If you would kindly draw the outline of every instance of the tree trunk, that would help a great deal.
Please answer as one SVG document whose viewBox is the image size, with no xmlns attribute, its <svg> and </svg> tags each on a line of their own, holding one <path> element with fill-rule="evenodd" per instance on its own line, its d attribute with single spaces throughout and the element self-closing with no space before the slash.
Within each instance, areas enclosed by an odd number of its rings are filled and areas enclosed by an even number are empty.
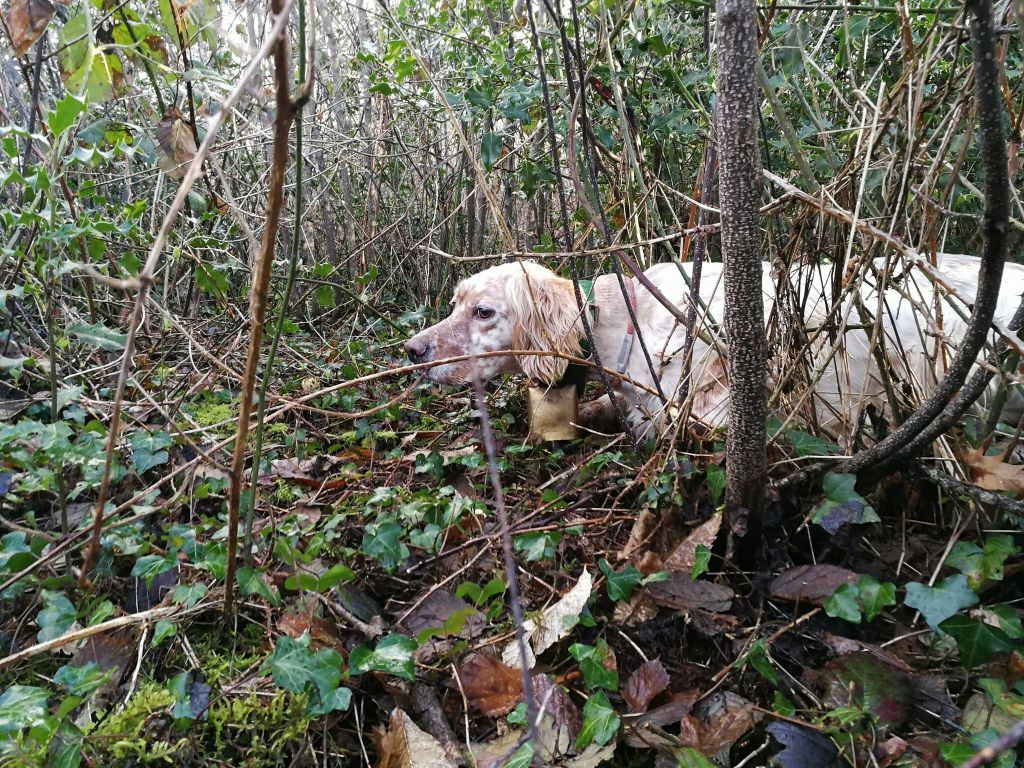
<svg viewBox="0 0 1024 768">
<path fill-rule="evenodd" d="M 767 475 L 765 382 L 766 352 L 762 290 L 761 241 L 758 212 L 761 180 L 757 141 L 755 59 L 758 51 L 755 0 L 721 0 L 717 5 L 716 38 L 718 57 L 717 133 L 720 163 L 720 197 L 725 298 L 724 324 L 728 342 L 729 422 L 726 445 L 727 476 L 726 505 L 731 537 L 743 537 L 741 559 L 749 562 L 760 537 L 760 520 Z"/>
</svg>

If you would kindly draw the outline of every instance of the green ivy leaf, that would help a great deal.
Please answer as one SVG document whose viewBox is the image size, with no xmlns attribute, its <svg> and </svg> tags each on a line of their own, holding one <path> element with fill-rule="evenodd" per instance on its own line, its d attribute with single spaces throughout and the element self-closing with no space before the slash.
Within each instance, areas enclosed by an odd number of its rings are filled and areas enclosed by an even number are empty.
<svg viewBox="0 0 1024 768">
<path fill-rule="evenodd" d="M 708 464 L 706 471 L 706 478 L 711 499 L 712 506 L 717 507 L 721 502 L 726 485 L 726 475 L 725 471 L 721 466 L 714 464 Z"/>
<path fill-rule="evenodd" d="M 152 643 L 152 647 L 157 647 L 164 639 L 177 635 L 177 625 L 173 622 L 166 620 L 159 620 L 155 627 Z"/>
<path fill-rule="evenodd" d="M 488 132 L 483 138 L 481 142 L 481 158 L 485 168 L 489 171 L 493 169 L 500 158 L 502 147 L 502 142 L 500 137 L 493 132 Z"/>
<path fill-rule="evenodd" d="M 765 641 L 762 637 L 754 642 L 746 654 L 738 659 L 732 666 L 741 668 L 749 664 L 763 677 L 774 685 L 777 685 L 777 673 L 768 655 Z"/>
<path fill-rule="evenodd" d="M 172 601 L 177 604 L 185 604 L 187 608 L 192 608 L 204 597 L 207 592 L 207 587 L 204 583 L 198 582 L 193 584 L 179 584 L 175 586 L 172 596 Z M 240 586 L 242 581 L 241 571 L 246 569 L 240 569 L 239 576 Z"/>
<path fill-rule="evenodd" d="M 845 583 L 840 585 L 824 602 L 824 610 L 830 617 L 837 618 L 856 624 L 862 623 L 861 610 L 857 600 L 859 591 L 856 585 Z"/>
<path fill-rule="evenodd" d="M 606 744 L 615 736 L 620 724 L 620 719 L 611 705 L 606 693 L 602 691 L 591 696 L 583 707 L 583 724 L 575 746 L 578 752 L 595 742 L 600 745 Z"/>
<path fill-rule="evenodd" d="M 695 581 L 702 575 L 708 571 L 710 564 L 712 552 L 705 544 L 698 544 L 695 549 L 694 558 L 694 564 L 691 570 L 691 579 Z"/>
<path fill-rule="evenodd" d="M 280 597 L 276 590 L 269 585 L 261 572 L 251 567 L 244 567 L 239 569 L 237 576 L 237 582 L 242 593 L 248 595 L 258 595 L 266 599 L 272 607 L 280 604 Z"/>
<path fill-rule="evenodd" d="M 850 474 L 840 474 L 829 472 L 824 476 L 823 485 L 825 499 L 813 508 L 811 514 L 811 521 L 819 525 L 829 533 L 834 534 L 845 524 L 861 524 L 881 521 L 876 512 L 855 489 L 856 475 Z"/>
<path fill-rule="evenodd" d="M 831 441 L 797 430 L 788 431 L 789 440 L 793 446 L 795 454 L 800 457 L 836 455 L 842 453 L 841 447 Z"/>
<path fill-rule="evenodd" d="M 412 657 L 417 645 L 414 639 L 398 634 L 391 634 L 381 640 L 374 649 L 359 645 L 351 651 L 349 659 L 349 674 L 359 675 L 371 670 L 393 675 L 415 683 L 415 666 Z"/>
<path fill-rule="evenodd" d="M 863 609 L 865 621 L 871 622 L 879 615 L 884 608 L 896 605 L 896 589 L 894 584 L 890 582 L 881 583 L 869 576 L 865 575 L 858 580 L 857 587 L 859 591 L 858 600 Z"/>
<path fill-rule="evenodd" d="M 595 647 L 579 643 L 570 646 L 569 652 L 579 663 L 588 689 L 593 690 L 600 688 L 618 692 L 619 682 L 618 670 L 613 665 L 610 669 L 606 664 L 610 656 L 610 650 L 605 640 L 600 639 Z"/>
<path fill-rule="evenodd" d="M 153 432 L 143 429 L 139 429 L 132 433 L 130 440 L 133 459 L 137 472 L 140 476 L 153 467 L 167 463 L 170 458 L 166 449 L 174 443 L 171 436 L 162 431 Z"/>
<path fill-rule="evenodd" d="M 294 693 L 300 693 L 304 691 L 306 683 L 310 681 L 313 662 L 312 655 L 308 647 L 309 639 L 307 634 L 298 640 L 286 635 L 282 635 L 278 639 L 273 653 L 268 661 L 269 668 L 276 685 L 281 688 Z"/>
<path fill-rule="evenodd" d="M 961 662 L 970 669 L 988 662 L 995 654 L 1012 650 L 1015 644 L 1002 630 L 971 617 L 963 615 L 955 615 L 939 623 L 939 628 L 954 638 L 958 646 Z"/>
<path fill-rule="evenodd" d="M 615 601 L 628 601 L 631 597 L 633 590 L 643 581 L 643 575 L 631 565 L 627 565 L 621 572 L 615 572 L 606 559 L 600 559 L 599 568 L 606 578 L 606 590 L 609 598 Z"/>
<path fill-rule="evenodd" d="M 16 734 L 24 729 L 46 724 L 48 691 L 34 686 L 12 685 L 0 697 L 0 736 L 10 736 Z"/>
<path fill-rule="evenodd" d="M 131 572 L 131 576 L 145 580 L 147 586 L 151 586 L 154 579 L 159 575 L 176 567 L 178 563 L 177 553 L 172 550 L 165 555 L 146 555 L 138 558 Z"/>
<path fill-rule="evenodd" d="M 82 323 L 76 323 L 67 328 L 67 333 L 74 335 L 84 344 L 109 351 L 121 351 L 125 349 L 127 339 L 127 335 L 107 327 L 101 323 L 88 324 Z"/>
<path fill-rule="evenodd" d="M 54 591 L 44 590 L 42 594 L 44 607 L 37 616 L 36 621 L 40 628 L 37 637 L 39 643 L 54 639 L 63 635 L 70 629 L 76 618 L 76 609 L 69 599 L 62 593 Z"/>
<path fill-rule="evenodd" d="M 77 768 L 81 764 L 82 754 L 82 745 L 85 737 L 81 729 L 73 722 L 65 717 L 60 722 L 51 739 L 48 749 L 48 755 L 47 768 Z"/>
<path fill-rule="evenodd" d="M 932 629 L 937 629 L 941 623 L 961 610 L 975 605 L 978 601 L 977 595 L 969 588 L 966 575 L 959 574 L 946 578 L 934 588 L 914 581 L 906 585 L 905 605 L 919 611 Z"/>
</svg>

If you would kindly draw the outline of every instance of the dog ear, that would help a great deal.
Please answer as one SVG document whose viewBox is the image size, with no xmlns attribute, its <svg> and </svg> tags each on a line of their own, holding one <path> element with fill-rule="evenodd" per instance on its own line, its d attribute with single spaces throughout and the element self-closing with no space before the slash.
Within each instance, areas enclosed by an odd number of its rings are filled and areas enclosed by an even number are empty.
<svg viewBox="0 0 1024 768">
<path fill-rule="evenodd" d="M 544 351 L 576 356 L 580 354 L 583 328 L 572 282 L 558 277 L 547 269 L 532 262 L 522 262 L 510 281 L 506 282 L 506 296 L 510 310 L 513 345 L 515 349 Z M 565 373 L 568 361 L 560 357 L 545 355 L 519 356 L 517 361 L 524 374 L 537 381 L 548 384 L 557 383 Z"/>
</svg>

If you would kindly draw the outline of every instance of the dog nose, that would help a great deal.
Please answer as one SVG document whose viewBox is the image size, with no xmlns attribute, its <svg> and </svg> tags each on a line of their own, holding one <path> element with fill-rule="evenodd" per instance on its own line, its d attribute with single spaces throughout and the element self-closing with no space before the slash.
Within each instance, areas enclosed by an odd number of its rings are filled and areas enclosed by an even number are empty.
<svg viewBox="0 0 1024 768">
<path fill-rule="evenodd" d="M 405 342 L 404 347 L 409 359 L 414 363 L 422 362 L 426 356 L 428 345 L 425 341 L 414 338 Z"/>
</svg>

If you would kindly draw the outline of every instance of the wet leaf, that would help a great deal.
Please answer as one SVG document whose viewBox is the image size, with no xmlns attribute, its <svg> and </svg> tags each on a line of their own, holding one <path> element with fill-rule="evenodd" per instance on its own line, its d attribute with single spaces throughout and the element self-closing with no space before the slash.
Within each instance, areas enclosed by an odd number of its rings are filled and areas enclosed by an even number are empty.
<svg viewBox="0 0 1024 768">
<path fill-rule="evenodd" d="M 843 525 L 879 522 L 880 519 L 875 511 L 855 489 L 856 475 L 829 473 L 824 476 L 823 485 L 825 499 L 813 508 L 810 515 L 811 521 L 818 524 L 830 534 L 835 534 Z"/>
<path fill-rule="evenodd" d="M 773 597 L 789 600 L 804 600 L 820 605 L 842 585 L 853 585 L 857 580 L 859 575 L 847 569 L 827 564 L 798 565 L 785 571 L 774 579 L 769 587 Z"/>
<path fill-rule="evenodd" d="M 630 713 L 642 713 L 647 711 L 651 701 L 667 689 L 670 681 L 667 672 L 659 659 L 654 659 L 644 663 L 631 674 L 622 688 L 622 696 L 629 708 Z"/>
<path fill-rule="evenodd" d="M 69 631 L 76 618 L 76 608 L 64 594 L 54 591 L 44 590 L 42 594 L 44 607 L 35 618 L 40 630 L 37 634 L 37 641 L 42 642 L 60 637 Z"/>
<path fill-rule="evenodd" d="M 784 721 L 778 721 L 767 725 L 767 731 L 784 749 L 773 757 L 781 768 L 840 768 L 843 764 L 839 758 L 837 750 L 831 739 L 817 731 Z"/>
<path fill-rule="evenodd" d="M 698 609 L 719 613 L 725 612 L 730 609 L 734 592 L 727 586 L 705 581 L 693 581 L 687 573 L 673 573 L 665 582 L 651 584 L 648 588 L 648 592 L 653 600 L 665 606 L 684 611 Z"/>
<path fill-rule="evenodd" d="M 359 675 L 371 670 L 393 675 L 415 683 L 415 666 L 412 655 L 417 646 L 416 641 L 401 634 L 391 634 L 381 640 L 373 650 L 361 644 L 352 650 L 349 659 L 350 674 Z"/>
<path fill-rule="evenodd" d="M 853 707 L 861 711 L 868 711 L 884 724 L 896 727 L 906 723 L 913 709 L 916 693 L 912 680 L 907 674 L 870 652 L 855 652 L 831 661 L 824 670 L 827 680 L 826 700 L 835 708 Z"/>
<path fill-rule="evenodd" d="M 919 611 L 934 630 L 944 621 L 962 609 L 972 606 L 978 602 L 977 595 L 968 587 L 966 575 L 958 574 L 947 578 L 934 587 L 915 582 L 911 582 L 906 585 L 905 605 Z"/>
<path fill-rule="evenodd" d="M 511 711 L 522 697 L 522 673 L 520 669 L 507 666 L 497 659 L 487 655 L 478 653 L 471 656 L 458 670 L 458 680 L 469 704 L 487 717 L 499 717 Z"/>
<path fill-rule="evenodd" d="M 620 719 L 610 703 L 606 694 L 602 691 L 591 696 L 583 707 L 583 725 L 575 746 L 578 751 L 593 743 L 600 745 L 606 744 L 615 736 L 620 724 Z"/>
<path fill-rule="evenodd" d="M 969 669 L 985 664 L 997 654 L 1010 651 L 1014 648 L 1014 643 L 1002 630 L 973 617 L 962 615 L 955 615 L 939 623 L 939 628 L 954 638 L 957 644 L 961 661 Z"/>
<path fill-rule="evenodd" d="M 682 716 L 680 724 L 680 740 L 683 745 L 697 749 L 705 755 L 715 755 L 727 749 L 745 734 L 757 725 L 761 716 L 745 698 L 729 692 L 711 697 L 700 706 L 700 711 Z"/>
<path fill-rule="evenodd" d="M 569 647 L 569 652 L 580 664 L 580 668 L 587 686 L 591 690 L 602 688 L 612 691 L 618 691 L 619 683 L 617 665 L 614 654 L 605 640 L 600 639 L 595 647 L 579 643 L 574 644 Z"/>
<path fill-rule="evenodd" d="M 0 736 L 9 736 L 19 733 L 21 730 L 43 724 L 47 715 L 47 708 L 46 704 L 49 693 L 45 690 L 34 686 L 12 685 L 0 695 Z"/>
<path fill-rule="evenodd" d="M 851 584 L 841 584 L 832 595 L 827 598 L 824 603 L 824 608 L 827 615 L 857 624 L 861 622 L 861 611 L 857 600 L 858 594 L 858 588 Z"/>
</svg>

